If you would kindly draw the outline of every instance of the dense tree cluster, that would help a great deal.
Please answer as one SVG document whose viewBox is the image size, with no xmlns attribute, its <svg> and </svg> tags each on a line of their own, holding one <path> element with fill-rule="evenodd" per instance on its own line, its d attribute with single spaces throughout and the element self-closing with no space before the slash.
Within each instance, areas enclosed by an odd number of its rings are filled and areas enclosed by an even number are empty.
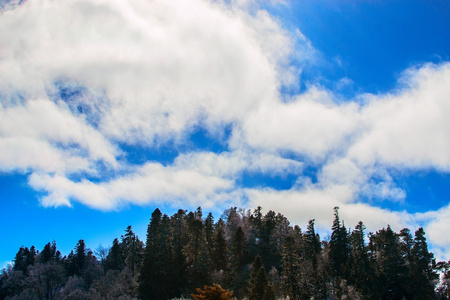
<svg viewBox="0 0 450 300">
<path fill-rule="evenodd" d="M 100 247 L 93 252 L 87 248 L 83 240 L 79 241 L 72 252 L 64 256 L 58 251 L 55 242 L 46 244 L 40 253 L 35 247 L 21 247 L 14 258 L 13 265 L 3 271 L 0 277 L 0 299 L 170 299 L 191 296 L 199 300 L 212 294 L 218 299 L 228 299 L 232 296 L 240 299 L 300 299 L 450 299 L 450 263 L 442 262 L 436 263 L 428 249 L 424 230 L 420 227 L 413 236 L 406 228 L 397 233 L 388 226 L 374 233 L 366 234 L 364 224 L 360 221 L 352 231 L 345 227 L 339 216 L 339 207 L 334 208 L 335 215 L 329 240 L 321 240 L 314 227 L 314 220 L 310 220 L 304 232 L 297 226 L 291 226 L 287 218 L 272 211 L 263 214 L 259 207 L 253 211 L 235 208 L 228 209 L 216 223 L 211 212 L 205 218 L 200 207 L 193 213 L 181 209 L 170 217 L 157 209 L 151 215 L 145 245 L 128 226 L 120 239 L 116 238 L 109 249 Z M 442 274 L 442 279 L 438 279 L 438 272 Z"/>
</svg>

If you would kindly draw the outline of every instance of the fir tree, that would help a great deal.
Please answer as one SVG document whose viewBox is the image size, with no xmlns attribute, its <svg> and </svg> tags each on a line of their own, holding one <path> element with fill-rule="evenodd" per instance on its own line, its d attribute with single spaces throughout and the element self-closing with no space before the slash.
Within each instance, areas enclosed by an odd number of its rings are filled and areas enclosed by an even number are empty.
<svg viewBox="0 0 450 300">
<path fill-rule="evenodd" d="M 262 258 L 260 256 L 256 256 L 252 264 L 252 271 L 250 277 L 249 283 L 248 298 L 250 300 L 256 300 L 263 299 L 269 283 L 263 262 Z"/>
<path fill-rule="evenodd" d="M 213 252 L 214 246 L 214 218 L 211 212 L 209 212 L 204 222 L 205 232 L 206 240 L 208 248 L 208 253 L 211 258 Z"/>
<path fill-rule="evenodd" d="M 159 275 L 158 268 L 158 260 L 161 255 L 161 248 L 159 242 L 161 222 L 162 215 L 159 209 L 155 209 L 151 216 L 150 222 L 147 229 L 147 237 L 145 250 L 144 254 L 143 263 L 139 277 L 139 298 L 144 299 L 161 299 L 160 295 L 158 295 L 157 286 L 159 281 L 158 276 Z"/>
<path fill-rule="evenodd" d="M 213 242 L 212 260 L 213 266 L 216 271 L 224 270 L 224 271 L 228 270 L 228 258 L 227 241 L 225 236 L 224 225 L 223 219 L 219 219 L 214 233 Z"/>
<path fill-rule="evenodd" d="M 339 207 L 334 207 L 335 218 L 333 222 L 331 238 L 329 243 L 330 249 L 330 258 L 332 267 L 332 271 L 335 277 L 346 278 L 345 270 L 349 256 L 349 245 L 350 247 L 347 231 L 344 225 L 341 224 L 339 217 Z"/>
<path fill-rule="evenodd" d="M 124 261 L 126 267 L 130 270 L 133 277 L 137 275 L 139 269 L 140 269 L 143 253 L 143 244 L 135 234 L 132 230 L 132 226 L 128 226 L 126 230 L 125 229 L 125 234 L 122 238 L 121 249 L 122 247 L 122 254 Z"/>
<path fill-rule="evenodd" d="M 414 245 L 412 249 L 413 265 L 411 269 L 411 286 L 412 292 L 414 299 L 431 299 L 434 294 L 434 285 L 433 280 L 436 280 L 438 277 L 432 267 L 433 259 L 433 254 L 429 252 L 423 228 L 420 228 L 415 232 Z"/>
<path fill-rule="evenodd" d="M 205 283 L 210 283 L 210 258 L 208 254 L 208 246 L 206 238 L 205 229 L 202 220 L 195 216 L 188 221 L 187 228 L 188 242 L 183 248 L 183 253 L 186 260 L 186 271 L 190 289 L 192 290 L 196 287 L 200 286 Z"/>
<path fill-rule="evenodd" d="M 228 282 L 237 297 L 242 297 L 245 293 L 245 287 L 246 275 L 244 271 L 244 268 L 246 264 L 247 248 L 247 240 L 245 236 L 244 232 L 241 226 L 239 226 L 234 234 L 231 242 L 230 257 L 230 271 L 229 278 Z"/>
<path fill-rule="evenodd" d="M 402 279 L 405 275 L 405 264 L 399 252 L 399 239 L 397 234 L 393 231 L 389 225 L 386 229 L 379 230 L 376 234 L 371 237 L 376 254 L 375 267 L 376 265 L 376 280 L 374 286 L 374 298 L 398 299 L 403 297 L 405 293 L 404 287 Z"/>
<path fill-rule="evenodd" d="M 68 272 L 70 276 L 75 275 L 80 277 L 83 273 L 86 261 L 87 255 L 86 247 L 85 243 L 83 239 L 82 239 L 80 240 L 79 240 L 75 247 L 74 251 L 73 251 L 69 254 L 68 261 Z"/>
<path fill-rule="evenodd" d="M 106 270 L 122 270 L 124 265 L 124 261 L 121 244 L 117 238 L 115 238 L 106 258 Z"/>
<path fill-rule="evenodd" d="M 186 262 L 185 257 L 183 253 L 183 248 L 187 243 L 188 237 L 185 233 L 186 211 L 181 209 L 170 218 L 170 237 L 170 241 L 172 245 L 173 257 L 173 265 L 174 265 L 172 282 L 174 283 L 174 291 L 176 295 L 181 295 L 183 291 L 187 290 L 187 279 L 185 270 L 186 268 Z"/>
<path fill-rule="evenodd" d="M 374 275 L 370 268 L 369 259 L 365 242 L 365 235 L 364 231 L 366 228 L 361 220 L 355 227 L 354 231 L 352 233 L 350 238 L 352 242 L 352 254 L 353 260 L 351 265 L 350 276 L 350 282 L 356 286 L 356 288 L 364 294 L 368 294 L 370 289 L 370 278 Z"/>
<path fill-rule="evenodd" d="M 290 299 L 300 299 L 299 297 L 301 293 L 300 290 L 300 261 L 299 250 L 293 236 L 290 235 L 285 238 L 283 245 L 282 254 L 282 271 L 281 276 L 283 284 L 283 294 L 290 297 Z"/>
</svg>

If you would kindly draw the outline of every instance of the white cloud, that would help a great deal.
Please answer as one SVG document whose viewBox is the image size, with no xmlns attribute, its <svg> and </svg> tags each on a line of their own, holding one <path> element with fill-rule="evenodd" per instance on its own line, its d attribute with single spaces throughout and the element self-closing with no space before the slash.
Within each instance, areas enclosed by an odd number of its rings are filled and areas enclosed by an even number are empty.
<svg viewBox="0 0 450 300">
<path fill-rule="evenodd" d="M 355 159 L 360 164 L 367 164 L 380 163 L 384 165 L 413 168 L 433 168 L 446 171 L 450 171 L 450 134 L 450 120 L 448 116 L 450 112 L 450 102 L 448 96 L 450 92 L 450 63 L 437 66 L 427 65 L 418 69 L 413 69 L 406 72 L 403 81 L 409 85 L 394 94 L 369 97 L 368 102 L 361 111 L 362 128 L 365 128 L 358 139 L 349 149 L 349 156 Z"/>
<path fill-rule="evenodd" d="M 236 3 L 231 6 L 199 0 L 170 2 L 133 0 L 128 2 L 118 1 L 92 0 L 58 2 L 42 0 L 28 2 L 2 14 L 0 21 L 0 85 L 3 117 L 0 126 L 2 146 L 5 150 L 0 167 L 8 171 L 20 170 L 32 173 L 29 184 L 50 194 L 42 200 L 45 205 L 70 205 L 70 201 L 76 200 L 91 206 L 106 209 L 112 208 L 122 202 L 143 203 L 158 199 L 183 197 L 182 191 L 194 195 L 200 194 L 200 187 L 189 181 L 192 191 L 187 188 L 188 184 L 182 180 L 183 176 L 191 176 L 206 186 L 230 189 L 234 179 L 243 172 L 271 172 L 275 175 L 300 172 L 303 163 L 273 154 L 246 149 L 221 154 L 207 153 L 188 153 L 179 156 L 172 166 L 164 167 L 156 163 L 134 168 L 117 159 L 122 156 L 116 144 L 122 142 L 150 147 L 166 142 L 183 143 L 185 138 L 195 126 L 205 126 L 211 133 L 220 135 L 222 126 L 242 123 L 249 113 L 268 103 L 277 103 L 279 85 L 291 82 L 293 69 L 287 66 L 293 47 L 292 39 L 279 22 L 254 4 L 252 13 Z M 72 181 L 73 173 L 84 171 L 95 175 L 98 162 L 123 170 L 106 182 Z M 143 178 L 154 178 L 160 187 L 156 193 L 145 189 L 148 195 L 132 193 L 112 192 L 119 185 L 123 191 L 134 186 L 138 192 L 144 184 Z M 58 98 L 60 84 L 66 88 L 84 88 L 87 92 L 72 99 L 47 100 L 47 96 Z M 178 194 L 167 186 L 180 185 Z M 80 113 L 76 111 L 78 106 L 90 108 Z M 152 172 L 143 172 L 152 166 Z"/>
<path fill-rule="evenodd" d="M 224 198 L 223 194 L 233 194 L 231 190 L 233 186 L 232 181 L 215 176 L 209 176 L 192 170 L 181 170 L 171 167 L 167 168 L 157 163 L 148 163 L 135 170 L 132 174 L 105 182 L 96 183 L 84 179 L 78 182 L 74 181 L 62 176 L 35 173 L 30 176 L 29 184 L 34 188 L 45 191 L 49 194 L 42 199 L 43 206 L 58 206 L 63 205 L 70 206 L 70 200 L 76 200 L 90 207 L 103 210 L 115 209 L 129 203 L 141 205 L 152 203 L 168 202 L 175 206 L 188 204 L 194 206 L 198 203 L 207 203 L 216 199 Z M 228 198 L 221 201 L 229 201 Z"/>
<path fill-rule="evenodd" d="M 199 0 L 170 2 L 133 0 L 128 2 L 96 0 L 54 2 L 42 0 L 28 3 L 15 10 L 5 13 L 0 21 L 2 43 L 0 47 L 2 90 L 12 92 L 19 90 L 29 94 L 42 94 L 54 80 L 68 78 L 93 91 L 105 91 L 109 100 L 107 111 L 102 111 L 100 116 L 100 130 L 109 137 L 125 142 L 153 144 L 155 140 L 178 139 L 195 124 L 205 124 L 214 131 L 216 126 L 244 119 L 248 112 L 261 105 L 276 99 L 279 76 L 288 77 L 289 71 L 284 72 L 277 63 L 286 57 L 292 49 L 287 33 L 268 14 L 261 11 L 254 15 L 247 14 L 241 10 L 229 10 L 221 5 Z"/>
<path fill-rule="evenodd" d="M 246 171 L 254 173 L 270 174 L 274 176 L 278 175 L 295 174 L 300 174 L 302 170 L 303 164 L 295 160 L 283 158 L 279 156 L 268 153 L 253 153 L 237 150 L 230 152 L 223 152 L 219 154 L 208 152 L 193 152 L 179 156 L 175 161 L 174 166 L 179 169 L 185 169 L 198 171 L 206 175 L 213 175 L 228 178 L 235 178 Z"/>
<path fill-rule="evenodd" d="M 0 168 L 6 170 L 20 169 L 24 171 L 39 170 L 44 170 L 48 172 L 68 173 L 92 169 L 95 167 L 91 165 L 97 161 L 103 161 L 113 167 L 116 166 L 116 156 L 118 152 L 112 144 L 99 133 L 80 119 L 73 116 L 63 104 L 59 106 L 49 100 L 40 99 L 29 101 L 22 106 L 0 107 L 0 145 L 2 155 L 0 159 Z"/>
<path fill-rule="evenodd" d="M 358 125 L 357 112 L 358 106 L 353 103 L 338 105 L 334 103 L 328 93 L 313 87 L 306 93 L 287 103 L 279 102 L 262 106 L 257 111 L 250 113 L 242 125 L 245 142 L 253 147 L 270 151 L 276 151 L 285 150 L 308 156 L 313 159 L 322 160 L 333 151 L 337 151 L 346 146 L 347 137 L 354 132 Z"/>
</svg>

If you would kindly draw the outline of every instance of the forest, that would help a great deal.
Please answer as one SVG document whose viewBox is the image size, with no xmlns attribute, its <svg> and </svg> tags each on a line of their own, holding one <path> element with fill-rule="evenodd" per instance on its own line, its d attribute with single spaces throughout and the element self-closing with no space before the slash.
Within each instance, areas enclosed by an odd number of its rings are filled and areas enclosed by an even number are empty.
<svg viewBox="0 0 450 300">
<path fill-rule="evenodd" d="M 388 226 L 373 233 L 366 233 L 366 228 L 361 220 L 353 229 L 346 228 L 339 216 L 339 207 L 334 207 L 334 218 L 329 236 L 324 240 L 316 233 L 314 220 L 310 220 L 305 229 L 290 225 L 288 218 L 271 210 L 263 215 L 261 206 L 252 211 L 234 207 L 226 210 L 216 222 L 211 212 L 204 217 L 201 207 L 195 211 L 179 210 L 171 216 L 164 214 L 157 208 L 151 215 L 145 242 L 134 233 L 131 226 L 127 227 L 121 237 L 114 239 L 110 247 L 90 250 L 82 239 L 69 254 L 63 256 L 57 248 L 55 241 L 47 243 L 40 251 L 34 246 L 20 248 L 15 256 L 11 265 L 2 270 L 0 277 L 0 299 L 193 299 L 247 299 L 251 300 L 272 299 L 450 299 L 450 262 L 436 262 L 433 253 L 429 252 L 424 230 L 420 227 L 412 234 L 407 227 L 396 233 Z M 217 296 L 211 296 L 214 289 Z"/>
</svg>

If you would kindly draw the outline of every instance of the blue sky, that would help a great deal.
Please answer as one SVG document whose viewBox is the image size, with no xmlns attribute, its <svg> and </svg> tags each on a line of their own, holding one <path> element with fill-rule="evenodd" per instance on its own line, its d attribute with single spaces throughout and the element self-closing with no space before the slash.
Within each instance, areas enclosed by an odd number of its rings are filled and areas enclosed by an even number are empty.
<svg viewBox="0 0 450 300">
<path fill-rule="evenodd" d="M 439 259 L 450 259 L 450 238 L 447 233 L 450 223 L 450 97 L 450 4 L 446 1 L 318 1 L 187 0 L 171 1 L 74 0 L 62 1 L 30 0 L 22 4 L 2 0 L 0 17 L 0 208 L 5 230 L 0 255 L 1 266 L 13 259 L 20 246 L 35 246 L 39 249 L 54 239 L 62 253 L 67 254 L 82 237 L 89 247 L 109 246 L 130 224 L 143 240 L 151 212 L 158 207 L 170 215 L 179 208 L 194 209 L 199 206 L 219 217 L 222 211 L 231 206 L 271 209 L 281 212 L 303 228 L 312 217 L 324 236 L 331 226 L 334 206 L 341 206 L 341 217 L 350 228 L 361 219 L 372 232 L 389 224 L 395 229 L 424 227 L 431 247 Z"/>
</svg>

